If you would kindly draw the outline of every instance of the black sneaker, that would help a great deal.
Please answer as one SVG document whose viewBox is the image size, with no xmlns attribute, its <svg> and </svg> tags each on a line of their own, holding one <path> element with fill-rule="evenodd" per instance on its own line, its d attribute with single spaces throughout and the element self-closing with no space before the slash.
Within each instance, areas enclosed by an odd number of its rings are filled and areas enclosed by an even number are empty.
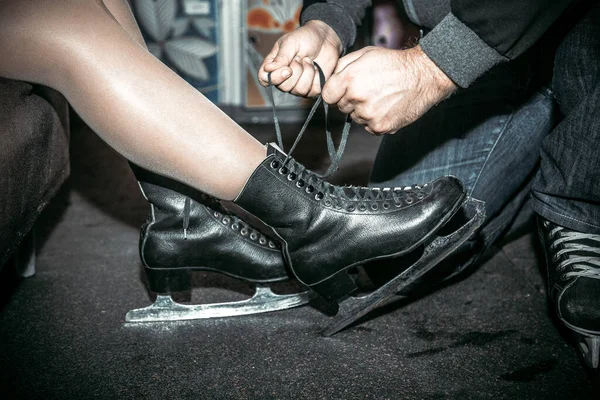
<svg viewBox="0 0 600 400">
<path fill-rule="evenodd" d="M 577 232 L 538 217 L 538 232 L 545 254 L 547 271 L 548 294 L 555 307 L 556 312 L 561 322 L 574 332 L 587 365 L 593 368 L 597 368 L 599 363 L 600 347 L 600 235 Z"/>
</svg>

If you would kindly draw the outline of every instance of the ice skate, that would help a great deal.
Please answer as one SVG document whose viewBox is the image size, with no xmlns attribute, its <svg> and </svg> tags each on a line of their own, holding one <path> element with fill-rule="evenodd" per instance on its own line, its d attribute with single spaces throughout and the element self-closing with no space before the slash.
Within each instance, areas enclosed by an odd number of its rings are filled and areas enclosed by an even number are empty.
<svg viewBox="0 0 600 400">
<path fill-rule="evenodd" d="M 481 206 L 471 223 L 448 238 L 436 240 L 435 235 L 464 203 L 466 196 L 461 182 L 452 177 L 443 177 L 423 185 L 400 188 L 341 187 L 329 184 L 272 145 L 268 145 L 268 156 L 253 173 L 235 203 L 272 228 L 283 244 L 283 253 L 296 278 L 316 294 L 314 305 L 329 314 L 336 314 L 340 302 L 344 305 L 336 320 L 345 326 L 397 292 L 390 288 L 407 279 L 412 280 L 428 270 L 469 236 L 482 220 Z M 367 299 L 362 299 L 353 307 L 345 308 L 348 297 L 357 287 L 349 272 L 350 268 L 376 260 L 397 257 L 408 253 L 423 245 L 427 248 L 420 264 L 375 292 Z"/>
<path fill-rule="evenodd" d="M 540 217 L 538 221 L 538 232 L 544 251 L 546 261 L 547 273 L 548 294 L 560 321 L 573 332 L 578 347 L 585 363 L 590 368 L 595 369 L 599 368 L 600 350 L 600 235 L 582 233 L 562 227 Z"/>
<path fill-rule="evenodd" d="M 283 243 L 283 253 L 296 278 L 316 295 L 311 304 L 327 314 L 336 315 L 332 323 L 323 333 L 327 336 L 333 334 L 384 302 L 424 274 L 468 239 L 484 220 L 483 204 L 475 200 L 468 200 L 472 219 L 450 236 L 437 238 L 436 234 L 465 203 L 466 195 L 462 183 L 454 177 L 443 177 L 426 184 L 395 188 L 341 187 L 326 183 L 322 178 L 335 172 L 341 159 L 350 129 L 350 119 L 346 120 L 339 145 L 336 150 L 328 124 L 326 128 L 327 142 L 331 163 L 325 175 L 321 176 L 307 170 L 290 156 L 301 137 L 319 102 L 319 97 L 287 156 L 282 150 L 283 142 L 274 106 L 274 121 L 279 147 L 272 144 L 267 145 L 267 157 L 250 178 L 235 203 L 270 226 Z M 398 257 L 424 247 L 422 257 L 402 273 L 368 295 L 352 298 L 358 286 L 351 272 L 354 267 L 373 261 Z M 317 65 L 322 85 L 325 76 Z M 326 122 L 328 110 L 324 103 Z"/>
<path fill-rule="evenodd" d="M 149 202 L 151 210 L 147 221 L 142 227 L 140 237 L 140 254 L 146 273 L 150 290 L 158 294 L 155 303 L 148 307 L 129 311 L 126 315 L 126 322 L 188 320 L 253 314 L 286 309 L 306 304 L 309 299 L 309 293 L 279 295 L 272 292 L 268 284 L 289 279 L 279 244 L 258 231 L 224 209 L 216 199 L 181 184 L 136 167 L 132 166 L 143 193 Z M 190 305 L 175 303 L 170 294 L 191 289 L 191 271 L 213 271 L 256 284 L 257 288 L 253 297 L 247 300 L 228 303 Z"/>
</svg>

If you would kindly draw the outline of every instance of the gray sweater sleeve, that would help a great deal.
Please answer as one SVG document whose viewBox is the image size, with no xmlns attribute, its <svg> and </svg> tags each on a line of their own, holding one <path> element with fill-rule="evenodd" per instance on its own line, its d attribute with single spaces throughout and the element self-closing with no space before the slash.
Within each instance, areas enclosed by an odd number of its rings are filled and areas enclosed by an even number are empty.
<svg viewBox="0 0 600 400">
<path fill-rule="evenodd" d="M 419 44 L 428 57 L 460 87 L 467 87 L 492 67 L 503 62 L 509 61 L 509 58 L 501 54 L 485 42 L 472 30 L 451 13 L 450 13 L 432 30 L 420 40 Z"/>
<path fill-rule="evenodd" d="M 450 0 L 450 13 L 423 38 L 420 44 L 427 55 L 459 86 L 466 87 L 488 70 L 497 64 L 514 59 L 525 52 L 535 44 L 572 4 L 578 4 L 573 0 Z"/>
<path fill-rule="evenodd" d="M 467 87 L 478 77 L 494 66 L 508 60 L 485 42 L 474 32 L 456 17 L 450 13 L 430 32 L 419 42 L 423 50 L 455 83 L 462 87 Z M 354 43 L 356 36 L 356 29 L 365 15 L 366 8 L 370 6 L 371 0 L 328 0 L 324 2 L 317 2 L 305 8 L 301 15 L 301 25 L 311 20 L 320 20 L 331 26 L 341 39 L 344 49 L 348 48 Z"/>
<path fill-rule="evenodd" d="M 371 0 L 328 0 L 324 2 L 315 3 L 305 8 L 301 15 L 301 23 L 302 25 L 311 20 L 321 20 L 331 27 L 339 36 L 345 49 L 351 46 L 354 42 L 356 38 L 356 28 L 361 22 L 365 15 L 365 11 L 371 4 Z"/>
</svg>

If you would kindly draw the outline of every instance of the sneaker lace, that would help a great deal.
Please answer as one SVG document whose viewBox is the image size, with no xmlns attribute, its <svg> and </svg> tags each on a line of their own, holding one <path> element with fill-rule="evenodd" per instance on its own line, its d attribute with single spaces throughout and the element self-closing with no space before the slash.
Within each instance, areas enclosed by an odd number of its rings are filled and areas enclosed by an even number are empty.
<svg viewBox="0 0 600 400">
<path fill-rule="evenodd" d="M 339 145 L 336 150 L 329 123 L 329 105 L 322 100 L 322 95 L 319 95 L 312 107 L 305 121 L 287 155 L 280 169 L 280 173 L 288 173 L 288 179 L 295 180 L 299 183 L 306 184 L 306 189 L 308 193 L 316 190 L 315 199 L 320 200 L 326 197 L 333 198 L 336 205 L 341 205 L 348 202 L 358 202 L 365 206 L 367 202 L 378 201 L 392 201 L 398 206 L 404 198 L 408 203 L 412 203 L 411 193 L 419 198 L 423 197 L 421 191 L 426 185 L 422 186 L 414 185 L 401 188 L 372 188 L 357 186 L 341 186 L 333 185 L 323 180 L 337 170 L 347 143 L 352 121 L 349 115 L 346 116 Z M 326 172 L 321 175 L 311 171 L 294 161 L 291 155 L 305 132 L 318 107 L 322 102 L 325 118 L 325 131 L 328 151 L 331 162 Z M 271 78 L 271 73 L 267 73 L 268 83 L 271 89 L 268 93 L 272 107 L 273 117 L 278 144 L 281 150 L 284 150 L 282 135 L 273 93 L 274 89 Z M 315 66 L 319 75 L 321 90 L 325 84 L 325 76 L 320 66 L 315 62 Z"/>
<path fill-rule="evenodd" d="M 566 258 L 558 264 L 557 269 L 562 270 L 568 266 L 572 265 L 573 270 L 564 274 L 568 277 L 586 277 L 596 279 L 600 279 L 600 235 L 583 233 L 571 231 L 559 226 L 557 226 L 550 231 L 550 237 L 558 237 L 550 244 L 554 248 L 560 244 L 564 247 L 557 251 L 554 256 L 557 260 L 561 255 L 566 255 Z"/>
</svg>

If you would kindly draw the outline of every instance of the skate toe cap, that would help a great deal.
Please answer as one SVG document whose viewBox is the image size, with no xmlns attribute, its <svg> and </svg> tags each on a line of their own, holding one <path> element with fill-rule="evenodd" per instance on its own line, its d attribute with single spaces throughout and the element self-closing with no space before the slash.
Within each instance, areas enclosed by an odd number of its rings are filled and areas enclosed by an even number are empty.
<svg viewBox="0 0 600 400">
<path fill-rule="evenodd" d="M 568 325 L 576 329 L 592 333 L 600 334 L 600 279 L 596 279 L 579 277 L 570 285 L 566 287 L 559 297 L 557 306 L 560 319 Z"/>
</svg>

